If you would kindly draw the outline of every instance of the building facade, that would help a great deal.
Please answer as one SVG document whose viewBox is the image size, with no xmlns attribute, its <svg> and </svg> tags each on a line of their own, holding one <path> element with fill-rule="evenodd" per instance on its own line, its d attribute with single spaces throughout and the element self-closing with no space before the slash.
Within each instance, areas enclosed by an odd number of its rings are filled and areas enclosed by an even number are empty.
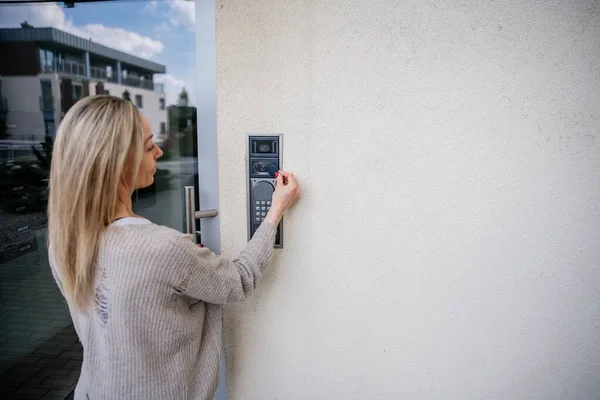
<svg viewBox="0 0 600 400">
<path fill-rule="evenodd" d="M 47 135 L 53 135 L 62 118 L 72 105 L 84 96 L 99 94 L 109 94 L 130 99 L 146 117 L 158 142 L 164 140 L 167 130 L 167 115 L 164 86 L 154 81 L 154 75 L 166 73 L 165 66 L 96 43 L 53 28 L 36 28 L 24 23 L 20 29 L 0 29 L 0 51 L 3 55 L 3 60 L 0 64 L 0 123 L 3 127 L 1 140 L 5 139 L 4 147 L 9 146 L 13 151 L 21 147 L 30 148 L 31 143 L 38 143 Z"/>
</svg>

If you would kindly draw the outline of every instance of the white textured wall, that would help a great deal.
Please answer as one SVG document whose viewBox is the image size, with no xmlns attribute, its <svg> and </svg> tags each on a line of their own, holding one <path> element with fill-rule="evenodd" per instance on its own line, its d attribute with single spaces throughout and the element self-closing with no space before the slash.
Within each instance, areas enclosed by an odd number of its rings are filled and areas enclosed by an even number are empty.
<svg viewBox="0 0 600 400">
<path fill-rule="evenodd" d="M 41 91 L 41 81 L 39 76 L 22 76 L 24 77 L 2 76 L 2 95 L 7 98 L 9 109 L 21 112 L 32 113 L 38 113 L 42 122 L 42 129 L 43 127 L 43 121 L 39 99 L 42 94 Z"/>
<path fill-rule="evenodd" d="M 284 167 L 296 173 L 304 195 L 285 220 L 285 243 L 255 295 L 246 302 L 227 307 L 225 319 L 229 399 L 597 399 L 600 392 L 600 9 L 599 1 L 402 1 L 218 0 L 217 5 L 219 166 L 223 254 L 234 257 L 246 242 L 245 133 L 254 132 L 284 133 Z"/>
<path fill-rule="evenodd" d="M 43 115 L 40 109 L 40 104 L 39 99 L 41 95 L 41 88 L 40 77 L 36 76 L 32 77 L 6 77 L 2 76 L 2 96 L 7 99 L 8 107 L 8 112 L 6 118 L 6 122 L 9 127 L 8 132 L 11 136 L 10 139 L 15 140 L 43 140 L 45 129 Z"/>
</svg>

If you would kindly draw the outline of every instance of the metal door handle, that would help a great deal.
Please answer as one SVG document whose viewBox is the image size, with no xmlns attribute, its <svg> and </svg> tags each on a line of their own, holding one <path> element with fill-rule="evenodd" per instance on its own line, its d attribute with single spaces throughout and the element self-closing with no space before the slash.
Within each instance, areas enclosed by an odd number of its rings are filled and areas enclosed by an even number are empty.
<svg viewBox="0 0 600 400">
<path fill-rule="evenodd" d="M 196 211 L 195 200 L 195 190 L 194 186 L 184 186 L 185 208 L 185 226 L 187 234 L 191 234 L 196 241 L 195 221 L 196 219 L 205 218 L 210 218 L 218 216 L 218 211 L 214 209 L 211 209 Z"/>
</svg>

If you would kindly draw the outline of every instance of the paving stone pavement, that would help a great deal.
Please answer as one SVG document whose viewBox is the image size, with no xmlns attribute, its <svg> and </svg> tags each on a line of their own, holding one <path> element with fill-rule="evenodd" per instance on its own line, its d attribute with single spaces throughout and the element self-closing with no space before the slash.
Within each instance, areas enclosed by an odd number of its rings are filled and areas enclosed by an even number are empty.
<svg viewBox="0 0 600 400">
<path fill-rule="evenodd" d="M 43 236 L 38 236 L 38 250 L 1 264 L 0 265 L 0 314 L 0 399 L 65 399 L 74 388 L 78 379 L 83 355 L 83 350 L 74 330 L 67 306 L 55 283 L 48 265 L 46 249 Z"/>
</svg>

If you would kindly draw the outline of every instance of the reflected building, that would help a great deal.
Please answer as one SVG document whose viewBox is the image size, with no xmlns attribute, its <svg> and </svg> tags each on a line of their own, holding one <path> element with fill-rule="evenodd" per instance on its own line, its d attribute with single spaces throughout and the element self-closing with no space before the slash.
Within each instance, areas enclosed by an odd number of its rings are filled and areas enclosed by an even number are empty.
<svg viewBox="0 0 600 400">
<path fill-rule="evenodd" d="M 147 118 L 157 142 L 164 141 L 167 129 L 167 116 L 164 86 L 155 82 L 155 74 L 166 74 L 166 66 L 140 58 L 54 28 L 36 28 L 24 22 L 21 28 L 10 28 L 0 29 L 0 50 L 3 56 L 0 66 L 0 118 L 3 125 L 0 140 L 10 139 L 11 143 L 3 143 L 2 158 L 14 158 L 23 149 L 28 149 L 31 145 L 43 140 L 46 135 L 53 135 L 62 117 L 74 103 L 85 96 L 97 94 L 109 94 L 130 99 Z"/>
<path fill-rule="evenodd" d="M 155 82 L 155 74 L 165 74 L 166 66 L 140 58 L 54 28 L 36 28 L 25 22 L 18 28 L 0 28 L 0 51 L 3 56 L 0 62 L 0 264 L 35 250 L 37 245 L 36 232 L 46 226 L 47 183 L 52 147 L 52 141 L 58 124 L 73 104 L 83 97 L 98 94 L 109 94 L 128 99 L 134 103 L 146 117 L 158 144 L 162 146 L 167 136 L 167 115 L 166 98 L 163 85 Z M 143 194 L 153 194 L 156 189 L 154 185 Z"/>
</svg>

